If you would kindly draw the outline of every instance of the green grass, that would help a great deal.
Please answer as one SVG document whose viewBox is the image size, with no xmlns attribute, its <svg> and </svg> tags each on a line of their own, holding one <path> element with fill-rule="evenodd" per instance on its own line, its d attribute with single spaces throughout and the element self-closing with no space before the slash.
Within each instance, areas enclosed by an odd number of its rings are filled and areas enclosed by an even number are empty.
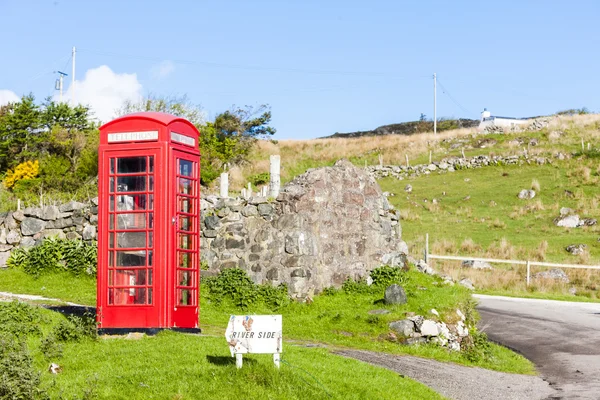
<svg viewBox="0 0 600 400">
<path fill-rule="evenodd" d="M 534 251 L 544 239 L 548 244 L 546 261 L 575 263 L 578 259 L 564 251 L 567 245 L 575 243 L 585 243 L 592 256 L 590 262 L 600 261 L 596 255 L 600 249 L 598 238 L 600 230 L 596 226 L 571 229 L 553 226 L 553 219 L 558 216 L 560 207 L 569 207 L 578 211 L 581 217 L 600 218 L 600 210 L 591 199 L 600 195 L 600 188 L 595 181 L 586 185 L 579 176 L 566 176 L 575 169 L 576 163 L 559 166 L 525 166 L 487 167 L 474 170 L 466 170 L 450 173 L 425 175 L 414 179 L 399 181 L 393 178 L 385 178 L 380 181 L 383 190 L 395 193 L 389 200 L 396 208 L 409 215 L 410 220 L 402 221 L 403 238 L 410 242 L 423 237 L 428 231 L 431 243 L 442 240 L 451 241 L 457 249 L 463 240 L 469 238 L 485 249 L 504 238 L 508 239 L 512 245 L 522 247 L 525 251 L 514 255 L 523 257 Z M 516 197 L 520 189 L 530 189 L 534 178 L 540 182 L 541 190 L 533 200 L 521 200 Z M 403 190 L 408 182 L 414 187 L 412 193 L 407 195 Z M 577 198 L 566 197 L 565 190 L 571 190 Z M 438 200 L 438 206 L 431 205 L 434 198 Z M 541 203 L 543 209 L 535 210 Z"/>
<path fill-rule="evenodd" d="M 311 304 L 293 303 L 274 312 L 264 307 L 258 306 L 243 311 L 227 304 L 217 305 L 210 302 L 206 298 L 201 298 L 200 323 L 204 333 L 222 336 L 231 314 L 271 314 L 275 313 L 283 315 L 285 339 L 297 342 L 323 343 L 332 348 L 352 348 L 417 356 L 458 363 L 471 366 L 478 366 L 499 371 L 530 374 L 534 372 L 534 367 L 528 360 L 500 346 L 494 345 L 492 357 L 474 362 L 467 360 L 463 355 L 433 345 L 407 346 L 386 340 L 389 322 L 405 318 L 406 312 L 410 311 L 431 318 L 436 318 L 428 312 L 435 307 L 444 321 L 451 322 L 457 318 L 455 311 L 458 307 L 465 313 L 473 312 L 470 293 L 460 286 L 444 286 L 439 279 L 410 270 L 405 287 L 409 299 L 407 305 L 381 305 L 383 294 L 347 294 L 341 291 L 331 296 L 316 296 Z M 65 287 L 74 288 L 64 299 L 88 305 L 95 305 L 95 286 L 90 288 L 88 278 L 65 275 L 59 279 Z M 0 271 L 0 281 L 5 283 L 2 290 L 32 294 L 38 294 L 28 291 L 32 288 L 39 291 L 39 284 L 33 285 L 36 280 L 25 274 L 17 275 L 15 271 Z M 19 277 L 19 286 L 12 290 L 5 282 L 5 274 Z M 55 292 L 50 286 L 43 292 L 47 297 L 60 298 L 65 292 L 63 288 Z M 369 315 L 368 310 L 387 309 L 391 313 L 383 315 Z M 58 279 L 50 275 L 39 279 Z"/>
<path fill-rule="evenodd" d="M 283 360 L 280 371 L 275 368 L 270 355 L 251 355 L 244 357 L 244 367 L 238 371 L 224 338 L 204 337 L 165 332 L 153 337 L 147 337 L 137 341 L 118 339 L 90 341 L 68 345 L 60 364 L 65 371 L 55 377 L 45 376 L 45 381 L 53 384 L 51 394 L 56 396 L 60 393 L 67 397 L 81 394 L 86 388 L 91 389 L 102 399 L 223 399 L 227 398 L 320 399 L 334 398 L 345 399 L 406 399 L 413 398 L 436 399 L 443 398 L 423 385 L 387 370 L 334 355 L 323 349 L 311 349 L 294 346 L 286 346 L 282 355 Z"/>
<path fill-rule="evenodd" d="M 65 322 L 65 317 L 52 311 L 0 303 L 0 321 L 14 321 L 0 327 L 0 334 L 27 332 L 27 347 L 33 359 L 32 367 L 41 375 L 40 388 L 54 399 L 227 399 L 244 397 L 278 399 L 326 399 L 330 398 L 349 399 L 442 399 L 440 395 L 423 385 L 382 368 L 332 354 L 326 350 L 290 345 L 284 346 L 280 370 L 274 367 L 271 355 L 245 355 L 243 369 L 237 370 L 224 337 L 213 337 L 183 334 L 166 331 L 155 336 L 132 340 L 119 337 L 93 339 L 89 338 L 54 343 L 62 347 L 62 353 L 49 355 L 40 346 L 44 339 L 56 334 L 58 327 Z M 61 365 L 62 372 L 56 375 L 50 374 L 47 367 L 51 362 Z M 18 376 L 10 376 L 12 382 L 18 381 Z"/>
<path fill-rule="evenodd" d="M 96 278 L 87 276 L 75 277 L 70 273 L 66 272 L 62 273 L 45 274 L 36 279 L 20 270 L 10 269 L 0 269 L 0 291 L 4 291 L 19 294 L 26 294 L 39 295 L 50 298 L 53 298 L 84 305 L 96 305 Z"/>
</svg>

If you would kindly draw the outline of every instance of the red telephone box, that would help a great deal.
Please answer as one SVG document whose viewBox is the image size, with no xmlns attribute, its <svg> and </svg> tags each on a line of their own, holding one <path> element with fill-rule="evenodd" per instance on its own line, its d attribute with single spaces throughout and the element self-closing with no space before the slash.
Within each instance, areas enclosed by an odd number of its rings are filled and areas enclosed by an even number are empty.
<svg viewBox="0 0 600 400">
<path fill-rule="evenodd" d="M 162 113 L 146 112 L 127 115 L 112 121 L 100 127 L 99 165 L 97 322 L 101 332 L 150 331 L 167 328 L 198 331 L 199 247 L 199 216 L 200 156 L 198 148 L 199 131 L 185 119 Z"/>
</svg>

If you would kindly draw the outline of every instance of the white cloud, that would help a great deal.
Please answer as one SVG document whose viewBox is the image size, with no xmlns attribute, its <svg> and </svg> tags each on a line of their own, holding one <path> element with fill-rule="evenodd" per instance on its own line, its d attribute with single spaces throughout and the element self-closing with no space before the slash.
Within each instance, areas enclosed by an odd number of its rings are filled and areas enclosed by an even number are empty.
<svg viewBox="0 0 600 400">
<path fill-rule="evenodd" d="M 86 72 L 83 80 L 76 80 L 75 85 L 75 99 L 76 103 L 90 106 L 94 114 L 95 118 L 103 122 L 107 122 L 115 117 L 116 111 L 122 107 L 126 101 L 136 102 L 141 100 L 142 96 L 142 86 L 139 82 L 136 74 L 118 73 L 113 72 L 108 66 L 104 65 L 99 67 L 91 69 Z M 71 101 L 73 87 L 69 87 L 68 91 L 65 96 L 65 101 Z"/>
<path fill-rule="evenodd" d="M 12 102 L 16 102 L 20 101 L 20 97 L 18 96 L 13 92 L 9 90 L 0 90 L 0 106 L 5 105 Z"/>
<path fill-rule="evenodd" d="M 158 64 L 153 66 L 150 70 L 150 74 L 152 78 L 157 79 L 163 79 L 170 75 L 175 69 L 175 64 L 169 60 L 165 60 Z"/>
</svg>

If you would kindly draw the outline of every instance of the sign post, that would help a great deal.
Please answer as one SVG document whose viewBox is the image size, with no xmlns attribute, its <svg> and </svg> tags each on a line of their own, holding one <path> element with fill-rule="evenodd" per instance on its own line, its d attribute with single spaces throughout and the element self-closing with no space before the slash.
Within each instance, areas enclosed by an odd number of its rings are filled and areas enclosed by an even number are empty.
<svg viewBox="0 0 600 400">
<path fill-rule="evenodd" d="M 273 354 L 273 360 L 276 367 L 280 368 L 280 355 L 282 351 L 282 315 L 253 315 L 237 316 L 231 315 L 225 334 L 225 337 L 229 345 L 232 357 L 236 357 L 236 364 L 237 368 L 241 368 L 243 363 L 243 354 Z"/>
</svg>

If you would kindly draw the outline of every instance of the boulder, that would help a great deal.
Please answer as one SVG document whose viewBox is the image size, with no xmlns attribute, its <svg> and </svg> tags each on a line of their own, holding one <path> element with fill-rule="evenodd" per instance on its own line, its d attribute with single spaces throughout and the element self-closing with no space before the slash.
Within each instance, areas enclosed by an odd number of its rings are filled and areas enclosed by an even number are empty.
<svg viewBox="0 0 600 400">
<path fill-rule="evenodd" d="M 6 244 L 7 242 L 7 229 L 5 228 L 1 228 L 0 231 L 0 244 Z"/>
<path fill-rule="evenodd" d="M 413 189 L 412 185 L 408 184 L 407 184 L 404 189 L 407 193 L 411 193 Z"/>
<path fill-rule="evenodd" d="M 404 319 L 406 320 L 401 320 L 392 322 L 387 326 L 392 330 L 401 336 L 407 338 L 412 336 L 415 331 L 415 326 L 414 322 L 408 319 Z"/>
<path fill-rule="evenodd" d="M 570 281 L 568 277 L 562 269 L 556 268 L 546 271 L 539 272 L 535 274 L 534 273 L 534 278 L 539 279 L 548 279 L 557 280 L 565 283 L 569 283 Z"/>
<path fill-rule="evenodd" d="M 573 255 L 579 255 L 584 254 L 585 250 L 588 247 L 584 244 L 573 244 L 566 247 L 566 251 Z"/>
<path fill-rule="evenodd" d="M 42 231 L 46 227 L 46 222 L 37 218 L 27 217 L 21 223 L 21 232 L 23 236 L 31 236 Z"/>
<path fill-rule="evenodd" d="M 19 210 L 12 213 L 12 218 L 13 216 L 14 220 L 21 222 L 24 220 L 26 216 L 25 216 L 24 212 Z"/>
<path fill-rule="evenodd" d="M 23 210 L 23 212 L 24 216 L 29 217 L 42 218 L 43 210 L 40 208 L 28 207 Z"/>
<path fill-rule="evenodd" d="M 385 291 L 384 300 L 385 304 L 405 304 L 407 301 L 407 297 L 405 291 L 400 285 L 394 284 L 387 287 Z"/>
<path fill-rule="evenodd" d="M 561 207 L 559 211 L 561 217 L 570 215 L 574 214 L 574 210 L 570 208 L 565 207 Z M 572 196 L 572 192 L 568 192 L 571 193 L 571 198 Z M 569 191 L 564 191 L 567 192 Z"/>
<path fill-rule="evenodd" d="M 566 215 L 568 216 L 559 217 L 554 220 L 555 225 L 561 227 L 571 228 L 575 228 L 581 226 L 581 222 L 578 215 Z"/>
<path fill-rule="evenodd" d="M 429 275 L 435 275 L 435 271 L 423 260 L 419 260 L 416 265 L 417 269 L 421 272 L 425 273 Z"/>
<path fill-rule="evenodd" d="M 475 290 L 475 288 L 471 280 L 466 278 L 460 279 L 458 283 L 464 287 L 470 290 Z"/>
<path fill-rule="evenodd" d="M 532 199 L 535 197 L 536 193 L 534 190 L 530 190 L 524 189 L 519 192 L 518 197 L 520 199 Z"/>
<path fill-rule="evenodd" d="M 492 270 L 493 268 L 489 263 L 485 261 L 475 260 L 466 260 L 461 263 L 461 266 L 464 268 L 481 269 Z"/>
<path fill-rule="evenodd" d="M 440 332 L 438 326 L 436 322 L 431 320 L 424 320 L 423 323 L 420 328 L 419 331 L 423 336 L 438 336 Z"/>
</svg>

